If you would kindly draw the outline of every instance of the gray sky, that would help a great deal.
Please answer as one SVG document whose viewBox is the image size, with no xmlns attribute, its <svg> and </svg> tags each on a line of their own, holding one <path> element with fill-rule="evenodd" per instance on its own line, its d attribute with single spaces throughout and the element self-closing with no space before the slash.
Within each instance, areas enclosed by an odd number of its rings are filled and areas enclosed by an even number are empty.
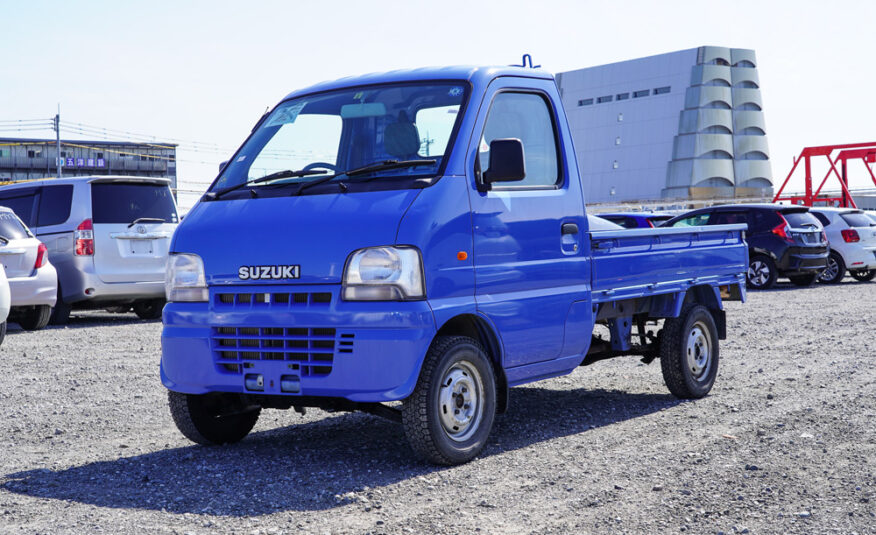
<svg viewBox="0 0 876 535">
<path fill-rule="evenodd" d="M 218 163 L 242 142 L 261 113 L 295 88 L 354 74 L 431 65 L 516 63 L 525 51 L 548 71 L 558 72 L 705 45 L 753 48 L 757 54 L 774 178 L 777 188 L 790 168 L 792 158 L 803 146 L 849 142 L 876 141 L 876 107 L 873 103 L 876 2 L 868 1 L 669 1 L 487 2 L 361 1 L 139 2 L 97 1 L 67 2 L 0 0 L 0 51 L 0 119 L 50 118 L 60 101 L 63 120 L 153 136 L 212 144 L 220 150 L 178 151 L 180 188 L 202 189 L 214 178 Z M 866 187 L 864 168 L 854 167 L 852 186 Z M 51 131 L 26 134 L 35 137 L 52 137 Z M 182 197 L 184 207 L 197 196 Z"/>
</svg>

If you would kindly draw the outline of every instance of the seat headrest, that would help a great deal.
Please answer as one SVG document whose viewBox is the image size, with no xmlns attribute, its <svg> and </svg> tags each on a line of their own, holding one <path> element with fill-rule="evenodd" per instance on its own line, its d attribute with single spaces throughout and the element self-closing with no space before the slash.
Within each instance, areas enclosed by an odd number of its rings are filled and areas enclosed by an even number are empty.
<svg viewBox="0 0 876 535">
<path fill-rule="evenodd" d="M 387 154 L 397 157 L 409 157 L 417 154 L 420 147 L 420 141 L 418 131 L 415 125 L 408 120 L 405 113 L 401 112 L 397 121 L 386 125 L 384 132 L 384 148 Z"/>
</svg>

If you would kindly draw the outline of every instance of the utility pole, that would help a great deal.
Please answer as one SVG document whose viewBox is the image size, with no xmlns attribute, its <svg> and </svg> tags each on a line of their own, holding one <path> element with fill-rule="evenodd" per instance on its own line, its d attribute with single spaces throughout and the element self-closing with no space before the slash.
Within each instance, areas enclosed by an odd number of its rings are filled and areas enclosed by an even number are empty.
<svg viewBox="0 0 876 535">
<path fill-rule="evenodd" d="M 57 166 L 57 178 L 60 179 L 62 175 L 62 169 L 60 135 L 60 104 L 58 104 L 58 111 L 54 119 L 54 129 L 56 133 L 56 138 L 57 156 L 56 160 Z"/>
<path fill-rule="evenodd" d="M 430 138 L 429 136 L 429 132 L 427 130 L 425 138 L 421 140 L 421 145 L 425 145 L 425 155 L 428 156 L 430 155 L 430 147 L 435 141 L 436 140 Z"/>
</svg>

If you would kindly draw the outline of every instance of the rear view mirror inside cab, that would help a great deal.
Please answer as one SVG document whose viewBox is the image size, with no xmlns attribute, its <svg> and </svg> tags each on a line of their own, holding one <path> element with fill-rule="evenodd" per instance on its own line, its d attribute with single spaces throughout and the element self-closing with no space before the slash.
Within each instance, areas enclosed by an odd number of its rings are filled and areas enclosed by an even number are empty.
<svg viewBox="0 0 876 535">
<path fill-rule="evenodd" d="M 384 116 L 387 113 L 385 104 L 381 102 L 375 102 L 373 103 L 367 103 L 349 104 L 341 106 L 340 111 L 340 116 L 344 119 L 346 119 Z"/>
</svg>

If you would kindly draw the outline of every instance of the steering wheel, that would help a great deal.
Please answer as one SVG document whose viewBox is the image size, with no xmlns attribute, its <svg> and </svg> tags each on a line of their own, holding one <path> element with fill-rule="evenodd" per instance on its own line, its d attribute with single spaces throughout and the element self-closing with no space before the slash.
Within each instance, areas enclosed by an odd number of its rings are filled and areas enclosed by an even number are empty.
<svg viewBox="0 0 876 535">
<path fill-rule="evenodd" d="M 304 167 L 303 171 L 311 170 L 317 168 L 323 168 L 328 169 L 334 172 L 339 172 L 340 170 L 336 165 L 324 162 L 313 162 Z"/>
</svg>

